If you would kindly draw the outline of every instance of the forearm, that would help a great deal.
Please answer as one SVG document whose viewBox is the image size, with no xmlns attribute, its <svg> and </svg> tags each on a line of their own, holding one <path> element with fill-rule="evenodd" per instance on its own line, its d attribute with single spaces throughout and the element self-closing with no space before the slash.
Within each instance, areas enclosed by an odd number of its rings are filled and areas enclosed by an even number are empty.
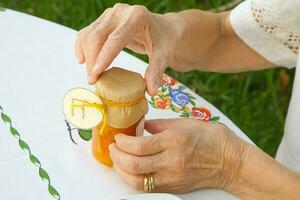
<svg viewBox="0 0 300 200">
<path fill-rule="evenodd" d="M 243 166 L 239 174 L 236 179 L 226 190 L 244 199 L 281 199 L 279 200 L 288 199 L 300 199 L 300 192 L 299 188 L 300 184 L 300 175 L 284 167 L 276 161 L 266 154 L 260 150 L 254 147 L 249 145 L 244 162 Z"/>
<path fill-rule="evenodd" d="M 179 41 L 176 47 L 175 57 L 173 67 L 184 71 L 193 69 L 205 71 L 226 72 L 237 72 L 244 71 L 266 69 L 264 68 L 274 67 L 274 65 L 265 59 L 245 44 L 235 33 L 229 21 L 229 12 L 216 14 L 199 10 L 189 10 L 176 13 L 172 13 L 166 14 L 173 22 L 177 28 L 177 32 L 179 36 Z M 183 65 L 183 67 L 178 65 Z"/>
</svg>

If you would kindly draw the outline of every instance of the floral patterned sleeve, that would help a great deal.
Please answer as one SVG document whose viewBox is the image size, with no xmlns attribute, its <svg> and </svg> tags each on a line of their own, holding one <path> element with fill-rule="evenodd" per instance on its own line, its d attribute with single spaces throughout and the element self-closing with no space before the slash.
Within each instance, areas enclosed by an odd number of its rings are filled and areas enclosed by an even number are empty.
<svg viewBox="0 0 300 200">
<path fill-rule="evenodd" d="M 300 1 L 296 0 L 247 0 L 232 10 L 230 17 L 230 21 L 236 34 L 250 47 L 271 62 L 280 66 L 292 67 L 296 66 L 300 43 Z"/>
</svg>

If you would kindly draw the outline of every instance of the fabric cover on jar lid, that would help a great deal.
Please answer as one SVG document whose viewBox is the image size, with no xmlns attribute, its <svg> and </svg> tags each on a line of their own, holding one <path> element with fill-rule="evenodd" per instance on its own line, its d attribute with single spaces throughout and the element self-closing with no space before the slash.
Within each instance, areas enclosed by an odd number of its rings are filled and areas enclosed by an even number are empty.
<svg viewBox="0 0 300 200">
<path fill-rule="evenodd" d="M 96 94 L 100 96 L 104 101 L 108 101 L 121 104 L 124 104 L 138 101 L 136 104 L 128 106 L 122 106 L 122 107 L 110 105 L 106 105 L 107 120 L 107 124 L 112 127 L 119 128 L 127 128 L 131 126 L 140 120 L 148 111 L 148 104 L 146 98 L 144 98 L 146 89 L 146 85 L 145 81 L 142 76 L 138 73 L 130 71 L 117 67 L 112 67 L 112 68 L 102 73 L 100 77 L 96 83 Z"/>
</svg>

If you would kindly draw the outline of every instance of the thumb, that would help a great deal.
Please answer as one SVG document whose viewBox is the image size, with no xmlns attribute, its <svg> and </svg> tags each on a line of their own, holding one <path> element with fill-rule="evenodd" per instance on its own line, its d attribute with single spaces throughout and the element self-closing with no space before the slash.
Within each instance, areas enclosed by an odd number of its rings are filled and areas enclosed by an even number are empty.
<svg viewBox="0 0 300 200">
<path fill-rule="evenodd" d="M 147 68 L 145 73 L 145 77 L 146 81 L 148 94 L 153 97 L 156 93 L 159 86 L 160 86 L 163 74 L 166 67 L 163 62 L 159 59 L 154 58 L 156 57 L 151 57 L 153 58 L 150 58 L 149 64 Z"/>
<path fill-rule="evenodd" d="M 146 120 L 145 123 L 145 131 L 146 129 L 149 133 L 154 134 L 162 132 L 167 129 L 173 126 L 174 126 L 175 123 L 178 123 L 178 120 L 183 120 L 181 119 L 155 119 L 151 120 Z"/>
</svg>

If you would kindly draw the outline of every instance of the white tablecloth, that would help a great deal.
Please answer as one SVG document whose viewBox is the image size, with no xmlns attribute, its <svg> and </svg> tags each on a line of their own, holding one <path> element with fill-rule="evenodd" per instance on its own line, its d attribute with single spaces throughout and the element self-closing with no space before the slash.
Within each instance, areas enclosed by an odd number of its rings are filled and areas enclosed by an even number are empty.
<svg viewBox="0 0 300 200">
<path fill-rule="evenodd" d="M 110 199 L 117 195 L 137 193 L 122 182 L 113 170 L 97 163 L 92 156 L 90 150 L 90 143 L 81 139 L 74 130 L 73 136 L 78 145 L 72 144 L 61 110 L 62 98 L 67 90 L 75 86 L 89 87 L 86 83 L 85 67 L 77 63 L 74 52 L 74 43 L 76 35 L 76 31 L 38 18 L 9 10 L 0 11 L 0 104 L 2 108 L 0 122 L 0 185 L 2 198 L 12 200 L 45 200 L 58 198 L 58 193 L 62 200 L 83 200 Z M 196 98 L 194 107 L 204 107 L 211 112 L 212 116 L 220 116 L 219 121 L 227 125 L 239 136 L 247 141 L 251 142 L 231 121 L 213 106 L 178 82 L 172 88 L 186 95 L 188 94 L 191 99 Z M 231 195 L 219 190 L 201 190 L 177 196 L 185 200 L 214 199 L 237 199 Z M 119 56 L 114 60 L 113 65 L 123 67 L 144 74 L 146 63 L 122 51 Z M 158 109 L 151 106 L 147 118 L 172 118 L 184 114 L 181 112 L 175 112 L 170 109 L 170 105 L 164 105 L 158 104 L 166 109 Z M 10 129 L 9 121 L 14 129 Z M 190 108 L 194 106 L 189 103 Z"/>
</svg>

